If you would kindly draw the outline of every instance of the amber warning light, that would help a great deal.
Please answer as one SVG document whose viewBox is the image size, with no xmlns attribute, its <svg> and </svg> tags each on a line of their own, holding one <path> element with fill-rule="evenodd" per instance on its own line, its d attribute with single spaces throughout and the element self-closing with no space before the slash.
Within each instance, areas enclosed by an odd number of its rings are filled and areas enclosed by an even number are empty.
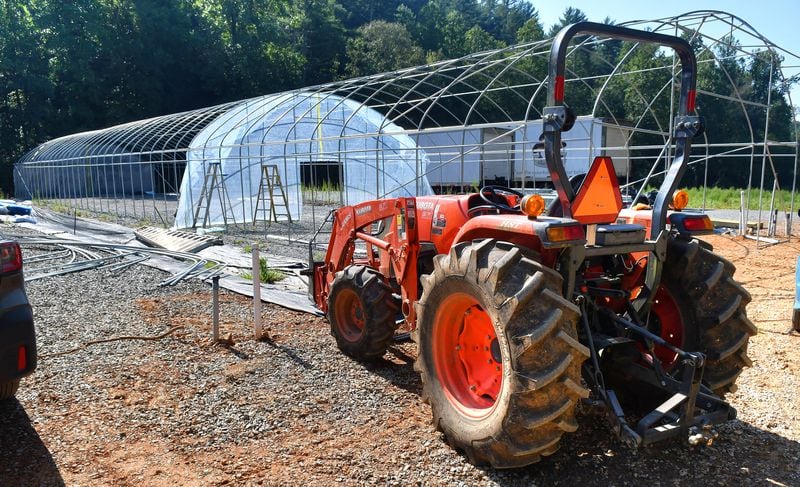
<svg viewBox="0 0 800 487">
<path fill-rule="evenodd" d="M 689 193 L 685 190 L 677 190 L 673 195 L 671 206 L 671 208 L 678 211 L 682 210 L 688 206 L 689 198 Z"/>
<path fill-rule="evenodd" d="M 545 202 L 542 196 L 538 194 L 530 194 L 523 197 L 520 204 L 521 212 L 531 218 L 535 218 L 543 213 L 545 209 Z"/>
</svg>

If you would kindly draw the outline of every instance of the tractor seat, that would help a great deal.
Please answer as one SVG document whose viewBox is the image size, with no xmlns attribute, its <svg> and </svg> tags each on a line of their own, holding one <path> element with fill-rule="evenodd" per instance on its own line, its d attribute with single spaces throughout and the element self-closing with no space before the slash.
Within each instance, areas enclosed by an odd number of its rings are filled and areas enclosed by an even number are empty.
<svg viewBox="0 0 800 487">
<path fill-rule="evenodd" d="M 645 237 L 645 227 L 638 224 L 605 224 L 601 225 L 597 225 L 596 241 L 596 245 L 601 246 L 609 246 L 644 243 Z"/>
</svg>

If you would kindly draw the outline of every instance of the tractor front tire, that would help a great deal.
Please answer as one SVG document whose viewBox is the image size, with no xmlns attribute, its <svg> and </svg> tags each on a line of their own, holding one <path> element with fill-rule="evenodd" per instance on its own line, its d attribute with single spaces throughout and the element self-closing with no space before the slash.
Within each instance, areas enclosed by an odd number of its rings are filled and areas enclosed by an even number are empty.
<svg viewBox="0 0 800 487">
<path fill-rule="evenodd" d="M 394 332 L 397 328 L 396 319 L 399 308 L 396 299 L 392 297 L 392 289 L 385 281 L 383 275 L 373 268 L 360 265 L 351 265 L 336 274 L 329 293 L 327 317 L 331 328 L 331 333 L 337 343 L 338 348 L 351 357 L 363 361 L 371 361 L 380 358 L 392 343 Z"/>
<path fill-rule="evenodd" d="M 736 390 L 735 382 L 744 367 L 752 365 L 747 353 L 749 338 L 757 333 L 757 328 L 747 317 L 745 307 L 751 300 L 751 295 L 732 278 L 736 267 L 724 258 L 713 253 L 711 246 L 694 239 L 672 238 L 669 242 L 662 283 L 674 297 L 683 316 L 685 340 L 683 350 L 703 352 L 707 357 L 704 379 L 711 390 L 721 397 Z"/>
<path fill-rule="evenodd" d="M 575 409 L 578 399 L 588 397 L 589 393 L 581 384 L 581 365 L 590 353 L 578 340 L 576 329 L 581 310 L 562 296 L 562 276 L 539 263 L 535 253 L 509 243 L 487 239 L 455 245 L 448 254 L 435 257 L 433 273 L 423 277 L 423 293 L 416 307 L 418 327 L 413 335 L 418 345 L 418 356 L 415 365 L 423 380 L 423 397 L 431 406 L 434 425 L 442 431 L 451 445 L 462 451 L 473 464 L 489 464 L 496 468 L 513 468 L 527 465 L 555 452 L 564 433 L 576 431 Z"/>
<path fill-rule="evenodd" d="M 10 399 L 16 394 L 21 380 L 17 379 L 1 384 L 0 385 L 0 401 Z"/>
</svg>

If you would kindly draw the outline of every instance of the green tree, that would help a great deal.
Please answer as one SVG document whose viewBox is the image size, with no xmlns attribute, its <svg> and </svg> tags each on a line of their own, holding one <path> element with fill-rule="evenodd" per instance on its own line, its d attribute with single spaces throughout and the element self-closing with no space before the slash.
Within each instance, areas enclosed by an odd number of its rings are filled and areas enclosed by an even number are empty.
<svg viewBox="0 0 800 487">
<path fill-rule="evenodd" d="M 530 42 L 542 40 L 545 38 L 544 33 L 544 29 L 541 23 L 540 23 L 538 14 L 535 14 L 528 20 L 517 30 L 515 38 L 516 42 L 519 43 Z"/>
<path fill-rule="evenodd" d="M 556 24 L 552 25 L 548 33 L 548 37 L 553 37 L 564 27 L 571 24 L 588 20 L 584 12 L 579 9 L 571 7 L 568 7 L 561 16 Z"/>
<path fill-rule="evenodd" d="M 478 26 L 474 26 L 464 34 L 464 50 L 469 53 L 472 53 L 505 47 L 505 43 L 502 41 L 494 38 L 487 32 Z"/>
<path fill-rule="evenodd" d="M 222 37 L 229 61 L 231 86 L 238 94 L 238 98 L 279 91 L 298 85 L 302 78 L 302 67 L 305 60 L 300 52 L 288 42 L 287 35 L 296 20 L 296 11 L 292 9 L 292 3 L 286 0 L 276 0 L 272 2 L 254 2 L 250 0 L 216 0 L 222 19 Z"/>
<path fill-rule="evenodd" d="M 105 35 L 104 31 L 105 21 L 101 5 L 92 0 L 77 0 L 73 2 L 41 2 L 42 7 L 37 28 L 46 28 L 43 38 L 45 53 L 50 59 L 49 73 L 54 85 L 52 103 L 56 118 L 54 122 L 63 126 L 74 132 L 102 126 L 105 120 L 105 100 L 98 68 L 103 67 L 103 55 L 100 41 Z"/>
<path fill-rule="evenodd" d="M 44 43 L 43 31 L 36 26 L 36 17 L 42 12 L 39 2 L 0 0 L 0 187 L 8 190 L 11 186 L 13 164 L 20 155 L 50 135 L 48 124 L 52 116 L 52 109 L 49 103 L 54 88 L 48 76 L 49 65 L 46 53 L 40 46 Z"/>
<path fill-rule="evenodd" d="M 421 8 L 417 17 L 418 21 L 418 37 L 421 47 L 429 51 L 434 51 L 440 49 L 443 43 L 443 35 L 448 9 L 443 0 L 431 0 Z"/>
<path fill-rule="evenodd" d="M 394 21 L 394 14 L 401 3 L 407 4 L 410 2 L 403 2 L 396 0 L 349 0 L 343 3 L 346 9 L 345 22 L 345 27 L 349 29 L 356 29 L 373 21 L 377 20 Z"/>
<path fill-rule="evenodd" d="M 458 11 L 450 11 L 447 14 L 442 31 L 442 51 L 445 57 L 451 58 L 455 57 L 459 57 L 469 53 L 468 48 L 465 44 L 465 36 L 468 30 L 464 17 Z"/>
<path fill-rule="evenodd" d="M 515 41 L 518 30 L 529 20 L 533 18 L 536 12 L 532 4 L 528 2 L 520 0 L 485 0 L 482 2 L 483 14 L 483 20 L 481 27 L 493 37 L 504 42 L 509 44 Z"/>
<path fill-rule="evenodd" d="M 109 120 L 114 123 L 130 120 L 135 117 L 150 116 L 195 108 L 226 96 L 226 80 L 223 69 L 225 60 L 224 49 L 212 25 L 198 16 L 190 0 L 163 2 L 156 0 L 106 1 L 103 15 L 109 28 L 103 30 L 98 40 L 101 63 L 94 71 L 102 83 L 101 92 L 114 107 L 108 112 Z M 122 92 L 123 96 L 107 96 L 115 92 Z M 134 107 L 135 115 L 129 107 Z"/>
<path fill-rule="evenodd" d="M 347 73 L 352 76 L 357 76 L 393 70 L 422 64 L 425 59 L 423 51 L 412 39 L 405 27 L 400 24 L 381 21 L 373 21 L 358 29 L 358 37 L 349 41 L 347 47 L 347 54 L 350 61 L 347 66 Z"/>
<path fill-rule="evenodd" d="M 341 19 L 347 14 L 342 7 L 334 0 L 303 0 L 302 19 L 299 23 L 297 42 L 300 46 L 299 50 L 305 61 L 303 65 L 303 85 L 313 85 L 333 80 L 343 73 L 347 41 L 346 32 Z"/>
<path fill-rule="evenodd" d="M 403 25 L 413 38 L 419 38 L 419 33 L 418 22 L 416 14 L 410 7 L 405 4 L 402 4 L 397 7 L 394 18 L 394 21 Z"/>
</svg>

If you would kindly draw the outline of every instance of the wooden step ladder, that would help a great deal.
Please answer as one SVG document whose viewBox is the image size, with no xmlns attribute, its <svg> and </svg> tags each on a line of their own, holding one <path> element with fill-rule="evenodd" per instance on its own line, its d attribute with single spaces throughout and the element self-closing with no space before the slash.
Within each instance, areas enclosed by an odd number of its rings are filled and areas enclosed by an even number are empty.
<svg viewBox="0 0 800 487">
<path fill-rule="evenodd" d="M 263 217 L 261 221 L 266 221 L 270 226 L 272 221 L 278 222 L 280 217 L 286 217 L 291 224 L 292 220 L 288 205 L 288 199 L 281 180 L 277 165 L 261 165 L 261 177 L 258 194 L 253 216 L 253 225 L 259 220 L 259 213 L 264 213 Z"/>
<path fill-rule="evenodd" d="M 210 222 L 210 211 L 211 201 L 215 191 L 219 201 L 225 228 L 227 228 L 227 208 L 232 206 L 229 197 L 225 182 L 225 175 L 221 173 L 221 162 L 211 162 L 208 167 L 199 199 L 198 205 L 195 211 L 194 215 L 192 228 L 196 228 L 201 212 L 203 212 L 203 218 L 202 227 L 205 228 Z"/>
</svg>

